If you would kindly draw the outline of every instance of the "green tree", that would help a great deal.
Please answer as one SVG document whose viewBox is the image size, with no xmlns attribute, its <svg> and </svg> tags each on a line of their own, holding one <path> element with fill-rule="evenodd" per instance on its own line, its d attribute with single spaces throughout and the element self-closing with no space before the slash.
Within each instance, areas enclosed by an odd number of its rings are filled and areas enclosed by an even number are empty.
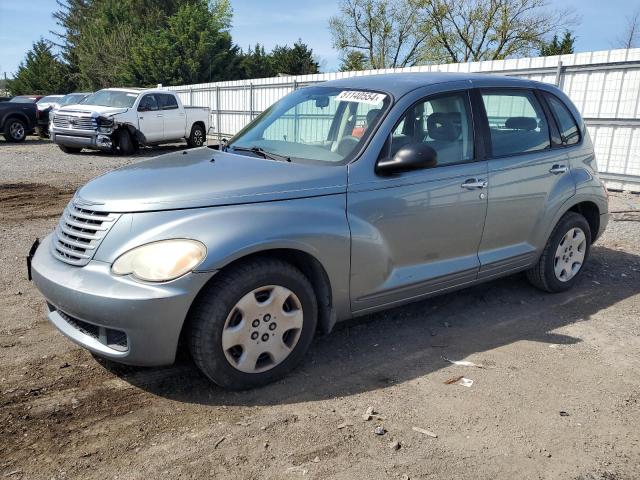
<svg viewBox="0 0 640 480">
<path fill-rule="evenodd" d="M 196 1 L 182 5 L 174 15 L 168 18 L 166 28 L 146 32 L 131 51 L 131 71 L 133 75 L 134 83 L 141 85 L 153 85 L 157 83 L 170 84 L 184 84 L 233 79 L 238 73 L 240 60 L 238 47 L 233 44 L 228 30 L 230 14 L 228 2 L 215 2 L 216 8 L 209 8 L 205 2 Z M 227 4 L 227 10 L 219 6 Z"/>
<path fill-rule="evenodd" d="M 346 72 L 347 71 L 356 71 L 365 70 L 369 68 L 365 54 L 362 52 L 353 50 L 346 53 L 342 59 L 340 67 L 340 71 Z"/>
<path fill-rule="evenodd" d="M 562 40 L 559 40 L 558 35 L 555 34 L 550 42 L 543 43 L 540 49 L 540 56 L 548 56 L 568 54 L 574 53 L 574 47 L 575 37 L 567 30 L 564 34 Z"/>
<path fill-rule="evenodd" d="M 242 52 L 240 63 L 241 76 L 248 79 L 257 78 L 265 78 L 274 76 L 276 73 L 274 69 L 273 63 L 271 55 L 267 53 L 262 45 L 256 44 L 254 48 L 249 47 L 246 53 Z"/>
<path fill-rule="evenodd" d="M 66 93 L 71 87 L 68 76 L 68 67 L 58 59 L 52 52 L 52 48 L 51 44 L 43 39 L 40 39 L 33 44 L 32 49 L 27 52 L 26 58 L 20 65 L 13 79 L 8 81 L 8 89 L 13 95 L 28 94 L 38 94 L 42 95 L 58 93 Z"/>
<path fill-rule="evenodd" d="M 310 48 L 299 39 L 292 47 L 286 46 L 276 46 L 271 53 L 272 63 L 274 71 L 278 74 L 295 75 L 302 75 L 319 73 L 319 64 L 314 58 L 312 49 Z"/>
</svg>

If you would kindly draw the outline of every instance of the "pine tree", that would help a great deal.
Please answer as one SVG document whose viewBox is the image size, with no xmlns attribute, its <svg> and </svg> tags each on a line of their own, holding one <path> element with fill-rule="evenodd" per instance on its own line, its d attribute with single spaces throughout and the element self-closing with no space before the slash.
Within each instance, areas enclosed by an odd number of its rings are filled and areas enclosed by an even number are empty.
<svg viewBox="0 0 640 480">
<path fill-rule="evenodd" d="M 13 79 L 8 82 L 8 89 L 13 95 L 30 94 L 37 94 L 42 95 L 67 93 L 71 87 L 68 74 L 68 67 L 55 56 L 52 51 L 52 45 L 43 39 L 40 39 L 33 44 L 32 49 L 27 52 L 26 58 L 20 65 Z"/>
</svg>

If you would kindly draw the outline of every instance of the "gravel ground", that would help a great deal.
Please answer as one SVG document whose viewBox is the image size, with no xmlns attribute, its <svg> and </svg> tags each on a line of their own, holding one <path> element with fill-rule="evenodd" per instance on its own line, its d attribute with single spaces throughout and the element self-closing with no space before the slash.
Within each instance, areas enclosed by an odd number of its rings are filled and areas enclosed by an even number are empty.
<svg viewBox="0 0 640 480">
<path fill-rule="evenodd" d="M 91 153 L 66 155 L 46 141 L 29 140 L 20 146 L 0 142 L 0 461 L 0 476 L 11 478 L 232 478 L 511 479 L 517 478 L 595 480 L 637 479 L 640 465 L 640 196 L 616 193 L 611 196 L 612 221 L 605 235 L 594 247 L 585 275 L 573 291 L 555 295 L 540 294 L 519 275 L 342 324 L 329 336 L 316 339 L 304 364 L 281 382 L 256 390 L 238 393 L 224 392 L 206 382 L 185 354 L 170 368 L 142 369 L 118 366 L 98 360 L 62 337 L 46 322 L 44 301 L 25 277 L 24 256 L 34 238 L 43 236 L 52 229 L 74 190 L 91 178 L 125 164 L 181 147 L 146 150 L 135 159 Z M 454 366 L 443 359 L 468 359 L 484 368 Z M 445 383 L 462 375 L 474 381 L 471 387 Z M 369 421 L 362 418 L 369 406 L 376 412 Z M 375 435 L 375 427 L 384 427 L 384 435 Z M 413 429 L 432 431 L 437 438 Z"/>
</svg>

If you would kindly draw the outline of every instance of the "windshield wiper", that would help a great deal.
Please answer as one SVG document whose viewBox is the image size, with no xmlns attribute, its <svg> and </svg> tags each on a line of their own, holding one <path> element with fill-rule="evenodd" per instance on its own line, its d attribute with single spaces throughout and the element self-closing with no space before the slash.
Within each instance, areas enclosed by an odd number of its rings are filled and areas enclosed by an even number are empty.
<svg viewBox="0 0 640 480">
<path fill-rule="evenodd" d="M 231 146 L 233 151 L 241 151 L 250 152 L 261 156 L 266 159 L 281 161 L 291 162 L 290 157 L 271 152 L 266 151 L 260 147 L 255 146 L 251 147 Z"/>
</svg>

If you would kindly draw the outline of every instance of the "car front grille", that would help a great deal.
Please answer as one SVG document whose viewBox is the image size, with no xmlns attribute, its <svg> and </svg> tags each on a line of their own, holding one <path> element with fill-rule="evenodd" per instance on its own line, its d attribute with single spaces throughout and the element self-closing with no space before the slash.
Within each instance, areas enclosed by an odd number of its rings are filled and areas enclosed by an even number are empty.
<svg viewBox="0 0 640 480">
<path fill-rule="evenodd" d="M 55 230 L 52 245 L 52 253 L 54 257 L 66 263 L 77 266 L 85 266 L 93 257 L 97 248 L 112 226 L 121 215 L 117 214 L 93 211 L 75 206 L 72 201 L 67 206 Z"/>
<path fill-rule="evenodd" d="M 90 116 L 67 115 L 61 114 L 55 114 L 53 119 L 53 123 L 55 127 L 68 129 L 87 130 L 95 130 L 97 126 L 94 119 Z"/>
</svg>

